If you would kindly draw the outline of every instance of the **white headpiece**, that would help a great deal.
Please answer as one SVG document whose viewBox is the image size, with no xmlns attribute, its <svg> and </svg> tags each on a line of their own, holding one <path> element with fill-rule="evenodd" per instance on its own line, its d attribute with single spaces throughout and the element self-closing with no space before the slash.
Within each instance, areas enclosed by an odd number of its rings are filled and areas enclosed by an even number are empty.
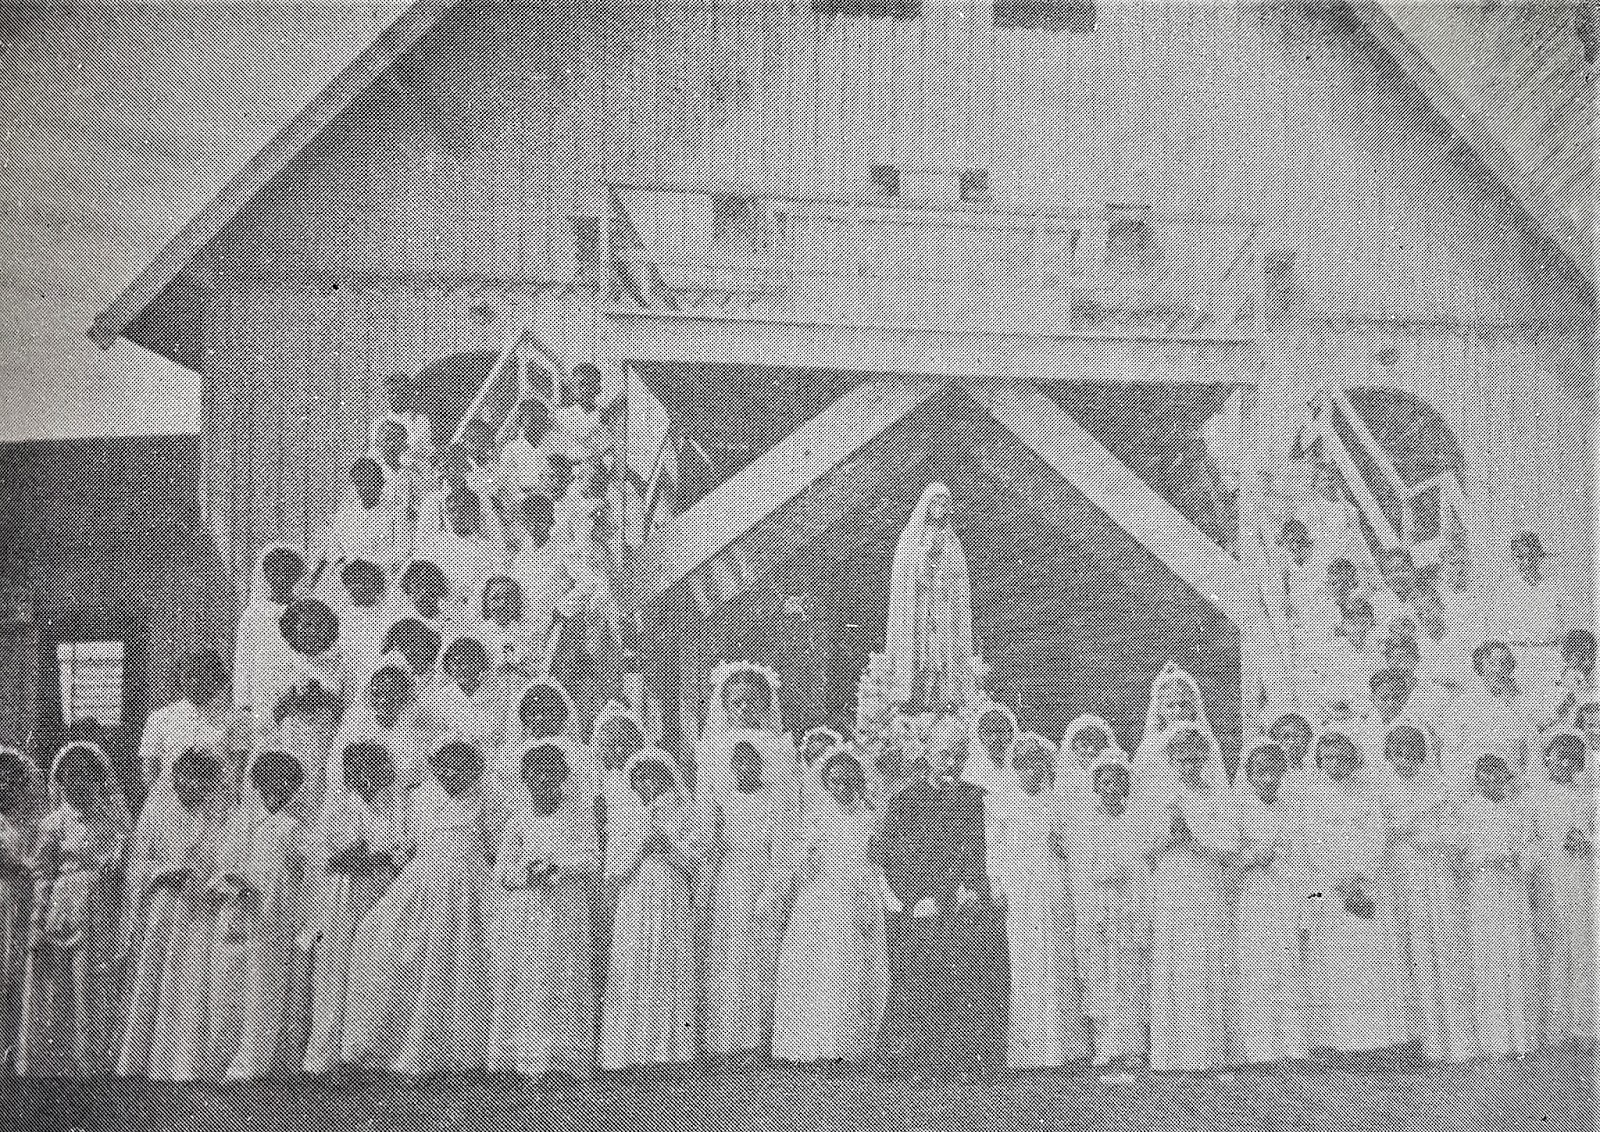
<svg viewBox="0 0 1600 1132">
<path fill-rule="evenodd" d="M 781 730 L 779 706 L 778 701 L 781 684 L 776 673 L 768 667 L 749 661 L 733 661 L 719 664 L 712 674 L 712 695 L 707 708 L 705 734 L 733 729 L 734 725 L 727 717 L 724 697 L 727 687 L 736 677 L 747 676 L 762 680 L 771 690 L 771 704 L 766 717 L 758 722 L 760 727 L 775 731 Z"/>
<path fill-rule="evenodd" d="M 1342 724 L 1330 723 L 1319 731 L 1310 749 L 1310 756 L 1324 782 L 1331 781 L 1323 764 L 1322 749 L 1325 742 L 1332 739 L 1341 738 L 1349 743 L 1359 761 L 1357 766 L 1349 776 L 1352 781 L 1362 776 L 1368 768 L 1366 756 L 1360 744 L 1351 733 L 1350 729 Z"/>
<path fill-rule="evenodd" d="M 1192 722 L 1180 722 L 1167 729 L 1161 737 L 1152 753 L 1158 758 L 1163 769 L 1160 773 L 1168 789 L 1176 789 L 1179 784 L 1177 777 L 1172 773 L 1170 753 L 1173 745 L 1180 737 L 1199 736 L 1209 751 L 1209 758 L 1201 777 L 1210 785 L 1215 786 L 1220 769 L 1220 748 L 1215 736 L 1208 728 Z M 1153 774 L 1156 768 L 1150 768 Z"/>
<path fill-rule="evenodd" d="M 1092 729 L 1104 734 L 1108 742 L 1102 753 L 1111 752 L 1117 760 L 1127 763 L 1129 758 L 1118 743 L 1114 731 L 1109 723 L 1102 717 L 1090 714 L 1084 714 L 1079 716 L 1070 723 L 1063 735 L 1060 745 L 1061 752 L 1069 754 L 1073 752 L 1075 742 L 1083 732 Z"/>
</svg>

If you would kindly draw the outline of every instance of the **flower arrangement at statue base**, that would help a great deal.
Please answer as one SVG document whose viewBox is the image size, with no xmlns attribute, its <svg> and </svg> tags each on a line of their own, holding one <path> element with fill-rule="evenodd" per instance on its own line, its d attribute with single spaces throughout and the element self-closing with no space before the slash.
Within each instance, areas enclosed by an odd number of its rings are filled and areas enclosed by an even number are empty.
<svg viewBox="0 0 1600 1132">
<path fill-rule="evenodd" d="M 936 709 L 927 705 L 910 705 L 896 702 L 892 659 L 885 654 L 873 653 L 860 681 L 854 735 L 857 749 L 877 763 L 881 770 L 888 764 L 904 767 L 920 757 L 939 768 L 950 745 L 965 737 L 968 717 L 976 705 L 962 704 L 943 704 Z M 990 668 L 975 658 L 974 665 L 982 690 Z"/>
</svg>

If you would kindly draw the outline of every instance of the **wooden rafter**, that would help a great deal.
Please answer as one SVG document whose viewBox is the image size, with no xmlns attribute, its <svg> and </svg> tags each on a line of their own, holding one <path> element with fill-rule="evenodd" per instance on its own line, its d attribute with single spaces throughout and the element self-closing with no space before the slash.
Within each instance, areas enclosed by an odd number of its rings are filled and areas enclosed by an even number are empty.
<svg viewBox="0 0 1600 1132">
<path fill-rule="evenodd" d="M 422 37 L 459 0 L 417 0 L 275 136 L 274 139 L 238 171 L 218 196 L 202 209 L 114 303 L 96 317 L 87 334 L 101 348 L 108 347 L 219 232 L 309 144 Z"/>
<path fill-rule="evenodd" d="M 1166 566 L 1242 628 L 1254 617 L 1241 565 L 1145 483 L 1085 430 L 1081 424 L 1038 388 L 1014 378 L 996 378 L 970 383 L 970 394 L 1006 429 L 1116 523 L 1164 562 Z"/>
<path fill-rule="evenodd" d="M 823 411 L 663 527 L 656 536 L 650 592 L 659 595 L 698 569 L 746 532 L 758 525 L 816 481 L 935 395 L 944 384 L 943 379 L 924 377 L 870 378 L 835 400 Z"/>
<path fill-rule="evenodd" d="M 1591 304 L 1595 288 L 1595 268 L 1588 234 L 1580 231 L 1578 221 L 1554 200 L 1537 177 L 1523 170 L 1487 126 L 1403 32 L 1390 10 L 1398 0 L 1351 0 L 1350 10 L 1411 82 L 1415 84 L 1433 108 L 1511 194 L 1566 261 L 1572 264 L 1588 286 Z"/>
</svg>

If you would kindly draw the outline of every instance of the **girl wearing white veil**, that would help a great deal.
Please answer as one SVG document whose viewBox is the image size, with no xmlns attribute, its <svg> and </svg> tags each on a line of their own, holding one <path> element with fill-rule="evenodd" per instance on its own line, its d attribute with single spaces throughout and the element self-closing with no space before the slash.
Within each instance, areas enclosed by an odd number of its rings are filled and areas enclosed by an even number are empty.
<svg viewBox="0 0 1600 1132">
<path fill-rule="evenodd" d="M 1146 754 L 1153 751 L 1164 742 L 1167 732 L 1179 724 L 1193 725 L 1215 740 L 1215 733 L 1208 719 L 1198 684 L 1194 677 L 1174 662 L 1169 662 L 1153 682 L 1144 728 L 1135 760 L 1140 768 L 1146 767 Z M 1164 771 L 1162 767 L 1150 766 L 1151 772 Z"/>
<path fill-rule="evenodd" d="M 1126 755 L 1115 745 L 1103 749 L 1087 775 L 1090 789 L 1081 796 L 1071 798 L 1073 817 L 1068 857 L 1075 908 L 1075 957 L 1084 992 L 1083 1009 L 1096 1066 L 1118 1061 L 1131 1065 L 1140 1055 L 1147 998 L 1143 954 L 1149 942 L 1148 869 L 1143 818 L 1131 808 L 1129 768 Z"/>
<path fill-rule="evenodd" d="M 618 889 L 602 1011 L 600 1063 L 606 1069 L 688 1062 L 694 1055 L 695 972 L 693 894 L 699 854 L 691 839 L 687 794 L 672 758 L 646 749 L 633 757 L 625 771 L 632 796 L 608 811 L 604 868 L 606 879 Z"/>
<path fill-rule="evenodd" d="M 775 915 L 790 835 L 787 826 L 793 812 L 790 784 L 794 763 L 793 746 L 774 744 L 771 731 L 735 730 L 729 734 L 720 766 L 704 766 L 701 799 L 702 840 L 706 850 L 702 905 L 706 911 L 705 999 L 706 1047 L 714 1054 L 750 1058 L 766 1046 L 766 1027 L 776 948 Z"/>
<path fill-rule="evenodd" d="M 1151 805 L 1163 805 L 1172 785 L 1173 769 L 1164 753 L 1166 737 L 1177 727 L 1188 726 L 1197 729 L 1209 738 L 1213 747 L 1220 750 L 1220 744 L 1209 722 L 1197 682 L 1189 673 L 1173 662 L 1169 662 L 1153 681 L 1143 733 L 1134 758 L 1130 760 L 1132 799 L 1130 804 L 1143 812 Z M 1222 769 L 1219 763 L 1207 767 L 1207 774 L 1220 777 Z"/>
<path fill-rule="evenodd" d="M 1532 851 L 1541 894 L 1537 940 L 1541 954 L 1536 969 L 1535 990 L 1542 992 L 1541 1029 L 1545 1042 L 1556 1044 L 1572 1040 L 1593 1042 L 1595 1034 L 1595 919 L 1593 914 L 1595 887 L 1595 795 L 1592 781 L 1584 774 L 1591 756 L 1582 733 L 1560 727 L 1545 737 L 1541 745 L 1545 772 L 1537 774 L 1526 793 L 1534 834 Z"/>
<path fill-rule="evenodd" d="M 306 917 L 308 830 L 304 797 L 308 770 L 296 756 L 276 747 L 262 751 L 251 763 L 244 798 L 228 815 L 223 853 L 211 888 L 221 905 L 211 946 L 211 1066 L 233 1080 L 247 1080 L 272 1071 L 287 1071 L 295 1042 L 294 990 L 302 985 L 302 955 L 296 947 Z"/>
<path fill-rule="evenodd" d="M 971 608 L 971 586 L 964 552 L 950 525 L 951 493 L 944 484 L 931 484 L 924 491 L 896 547 L 888 605 L 886 653 L 891 663 L 894 700 L 901 705 L 937 711 L 974 702 L 977 694 Z"/>
<path fill-rule="evenodd" d="M 696 788 L 712 786 L 711 778 L 726 772 L 731 734 L 736 731 L 760 731 L 787 738 L 782 728 L 779 701 L 780 681 L 774 670 L 756 663 L 742 660 L 720 663 L 712 675 L 712 693 L 707 705 L 705 722 L 696 754 Z M 795 798 L 799 797 L 797 758 L 790 738 L 790 755 L 780 764 L 770 762 L 767 770 L 776 786 L 780 783 Z M 703 783 L 698 780 L 703 775 L 708 779 Z"/>
<path fill-rule="evenodd" d="M 1413 1038 L 1421 1040 L 1423 1051 L 1433 1060 L 1464 1061 L 1472 1055 L 1473 1039 L 1467 968 L 1466 928 L 1456 876 L 1462 849 L 1457 792 L 1445 789 L 1434 731 L 1421 721 L 1403 713 L 1389 728 L 1382 745 L 1383 765 L 1378 771 L 1387 826 L 1387 847 L 1383 909 L 1394 936 L 1396 950 L 1408 976 L 1406 1000 Z"/>
<path fill-rule="evenodd" d="M 1379 795 L 1363 766 L 1364 757 L 1359 745 L 1346 730 L 1330 726 L 1318 737 L 1313 749 L 1321 774 L 1309 792 L 1299 839 L 1303 864 L 1312 880 L 1307 923 L 1306 979 L 1309 1047 L 1348 1053 L 1370 1052 L 1398 1045 L 1410 1037 L 1402 1003 L 1393 992 L 1405 979 L 1389 925 L 1378 914 L 1377 895 L 1388 834 Z"/>
<path fill-rule="evenodd" d="M 1220 1067 L 1226 1054 L 1227 907 L 1224 896 L 1223 875 L 1236 840 L 1232 808 L 1223 788 L 1217 743 L 1211 732 L 1193 722 L 1176 722 L 1149 753 L 1167 766 L 1160 792 L 1143 812 L 1151 873 L 1150 905 L 1152 916 L 1151 991 L 1149 1064 L 1153 1070 L 1203 1072 Z"/>
<path fill-rule="evenodd" d="M 1235 1058 L 1244 1064 L 1278 1064 L 1307 1056 L 1300 938 L 1304 888 L 1295 854 L 1299 818 L 1296 801 L 1283 792 L 1289 759 L 1278 742 L 1267 738 L 1255 741 L 1246 752 L 1234 790 L 1237 812 L 1240 858 L 1237 901 L 1233 925 L 1230 1010 Z"/>
<path fill-rule="evenodd" d="M 141 816 L 135 846 L 129 861 L 127 895 L 133 902 L 124 919 L 129 928 L 122 951 L 131 961 L 117 1074 L 158 1080 L 191 1081 L 226 1068 L 209 1064 L 210 947 L 220 901 L 210 886 L 220 862 L 226 813 L 223 761 L 211 750 L 190 749 L 174 760 L 167 789 L 152 799 L 153 806 Z"/>
<path fill-rule="evenodd" d="M 117 948 L 118 927 L 113 914 L 115 877 L 128 831 L 111 799 L 109 763 L 96 743 L 71 742 L 63 746 L 50 766 L 46 814 L 40 819 L 32 868 L 34 881 L 32 918 L 28 932 L 15 1069 L 17 1076 L 86 1076 L 100 1071 L 116 995 L 109 966 Z"/>
<path fill-rule="evenodd" d="M 991 881 L 998 897 L 1004 899 L 1010 977 L 1006 1059 L 1012 1068 L 1057 1068 L 1083 1053 L 1074 944 L 1073 904 L 1066 860 L 1075 847 L 1062 830 L 1061 803 L 1055 791 L 1055 747 L 1037 734 L 1027 733 L 1015 741 L 1003 816 L 988 812 L 985 831 Z"/>
<path fill-rule="evenodd" d="M 1130 760 L 1118 744 L 1113 730 L 1105 718 L 1085 713 L 1073 720 L 1064 733 L 1059 747 L 1062 765 L 1058 769 L 1057 792 L 1074 807 L 1094 802 L 1093 787 L 1093 772 L 1108 755 L 1121 761 L 1125 768 L 1130 768 Z"/>
<path fill-rule="evenodd" d="M 577 757 L 572 744 L 563 738 L 534 740 L 523 747 L 519 761 L 519 780 L 495 860 L 495 990 L 491 1066 L 536 1077 L 555 1069 L 580 1077 L 592 1072 L 595 1055 L 591 917 L 599 867 L 592 792 L 573 773 Z"/>
<path fill-rule="evenodd" d="M 792 882 L 792 897 L 777 959 L 772 1056 L 790 1062 L 853 1061 L 870 1052 L 886 1007 L 889 986 L 884 903 L 886 885 L 871 848 L 874 818 L 863 797 L 864 772 L 858 760 L 842 744 L 820 759 L 810 790 L 816 801 L 808 810 Z"/>
</svg>

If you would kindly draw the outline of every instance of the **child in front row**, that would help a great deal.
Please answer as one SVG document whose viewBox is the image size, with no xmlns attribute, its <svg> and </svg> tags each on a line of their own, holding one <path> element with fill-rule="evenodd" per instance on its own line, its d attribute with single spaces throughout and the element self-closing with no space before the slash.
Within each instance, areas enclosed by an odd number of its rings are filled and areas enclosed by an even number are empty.
<svg viewBox="0 0 1600 1132">
<path fill-rule="evenodd" d="M 225 1068 L 227 1078 L 241 1080 L 287 1070 L 295 1039 L 293 991 L 299 986 L 305 959 L 296 944 L 304 924 L 306 831 L 297 802 L 306 779 L 306 768 L 292 753 L 269 748 L 256 757 L 249 770 L 250 794 L 229 816 L 225 850 L 213 887 L 223 904 L 212 946 L 211 1026 L 214 1064 Z"/>
<path fill-rule="evenodd" d="M 1538 931 L 1541 956 L 1537 984 L 1544 992 L 1543 1038 L 1550 1043 L 1594 1040 L 1596 995 L 1594 895 L 1595 873 L 1595 797 L 1586 783 L 1587 744 L 1580 733 L 1562 729 L 1547 737 L 1544 746 L 1545 774 L 1526 793 L 1533 814 L 1534 856 L 1540 901 Z"/>
<path fill-rule="evenodd" d="M 436 749 L 427 760 L 432 778 L 410 792 L 407 838 L 408 860 L 355 930 L 349 970 L 347 1010 L 342 1039 L 342 1060 L 410 1076 L 430 1076 L 450 1070 L 481 1070 L 489 1068 L 489 1029 L 493 1005 L 493 976 L 487 932 L 492 879 L 490 863 L 502 826 L 495 794 L 484 783 L 485 757 L 477 745 L 456 739 Z"/>
<path fill-rule="evenodd" d="M 602 1010 L 601 1066 L 607 1069 L 688 1062 L 694 1055 L 695 963 L 693 894 L 697 864 L 686 824 L 686 793 L 669 759 L 649 750 L 634 758 L 626 773 L 633 797 L 608 815 L 604 876 L 616 893 L 614 927 Z"/>
<path fill-rule="evenodd" d="M 1465 801 L 1463 818 L 1469 898 L 1470 949 L 1476 999 L 1476 1028 L 1478 1052 L 1488 1058 L 1526 1055 L 1531 1048 L 1526 969 L 1533 954 L 1532 920 L 1526 871 L 1530 838 L 1526 809 L 1512 791 L 1514 777 L 1506 757 L 1486 752 L 1475 761 L 1474 794 Z"/>
<path fill-rule="evenodd" d="M 85 1076 L 101 1071 L 109 1010 L 114 994 L 104 965 L 116 951 L 118 927 L 111 912 L 116 871 L 122 858 L 124 833 L 107 795 L 110 771 L 98 745 L 74 742 L 61 749 L 51 769 L 48 801 L 51 808 L 39 824 L 35 854 L 30 864 L 34 879 L 32 922 L 28 929 L 15 1070 L 18 1076 Z"/>
<path fill-rule="evenodd" d="M 1145 996 L 1145 959 L 1151 934 L 1145 896 L 1149 878 L 1141 826 L 1129 808 L 1131 777 L 1125 754 L 1112 742 L 1090 766 L 1087 778 L 1093 792 L 1075 800 L 1083 816 L 1073 823 L 1073 842 L 1069 854 L 1076 919 L 1074 938 L 1078 971 L 1084 990 L 1083 1012 L 1094 1065 L 1133 1064 L 1142 1057 Z"/>
<path fill-rule="evenodd" d="M 390 752 L 378 743 L 363 741 L 346 746 L 341 757 L 342 789 L 332 791 L 313 859 L 320 875 L 307 878 L 312 892 L 320 891 L 320 903 L 302 938 L 302 948 L 313 950 L 312 1004 L 313 1020 L 304 1066 L 306 1073 L 323 1074 L 339 1062 L 348 1001 L 348 978 L 357 927 L 398 870 L 402 854 L 403 821 L 396 795 L 396 767 Z"/>
<path fill-rule="evenodd" d="M 591 916 L 599 866 L 591 799 L 573 780 L 568 744 L 560 739 L 533 742 L 521 757 L 521 797 L 511 811 L 496 856 L 496 989 L 492 1044 L 492 1066 L 536 1077 L 551 1072 L 578 1078 L 592 1073 L 595 1055 Z"/>
<path fill-rule="evenodd" d="M 210 947 L 219 901 L 211 883 L 216 871 L 226 813 L 220 799 L 224 775 L 220 760 L 209 750 L 189 749 L 173 763 L 170 791 L 158 786 L 140 819 L 135 848 L 129 863 L 128 894 L 133 902 L 123 953 L 131 962 L 124 1029 L 117 1066 L 118 1075 L 187 1082 L 211 1074 L 209 1025 Z"/>
</svg>

